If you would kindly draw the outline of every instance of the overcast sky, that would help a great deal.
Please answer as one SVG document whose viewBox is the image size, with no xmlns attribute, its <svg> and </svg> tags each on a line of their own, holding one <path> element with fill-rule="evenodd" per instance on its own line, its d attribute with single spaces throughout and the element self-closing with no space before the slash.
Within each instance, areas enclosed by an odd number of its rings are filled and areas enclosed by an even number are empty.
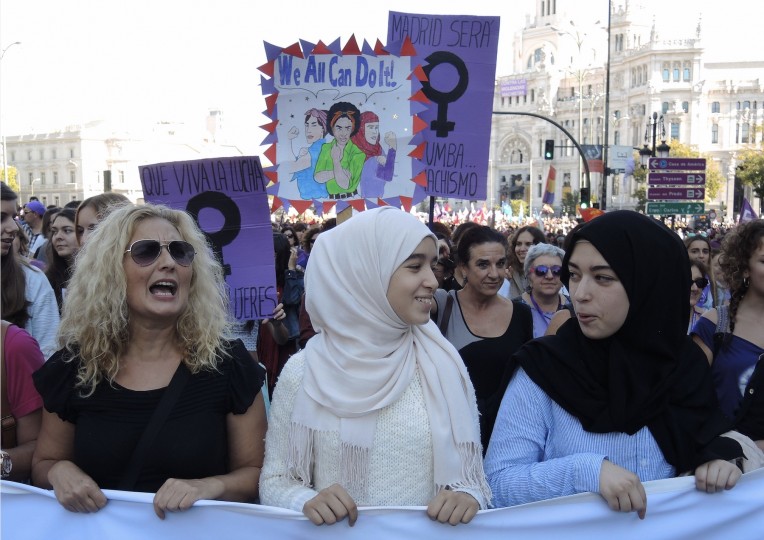
<svg viewBox="0 0 764 540">
<path fill-rule="evenodd" d="M 5 136 L 47 130 L 93 119 L 110 118 L 127 121 L 139 118 L 194 121 L 201 125 L 208 108 L 222 108 L 227 127 L 240 133 L 268 121 L 260 113 L 264 108 L 258 67 L 265 62 L 263 40 L 284 47 L 301 39 L 330 42 L 341 36 L 343 44 L 353 33 L 362 44 L 362 39 L 385 41 L 388 11 L 501 16 L 501 26 L 497 75 L 508 74 L 511 67 L 511 44 L 515 31 L 522 27 L 526 14 L 534 11 L 535 0 L 488 1 L 418 0 L 388 0 L 375 2 L 296 0 L 267 3 L 260 0 L 0 0 L 0 50 L 18 40 L 23 44 L 8 49 L 0 67 L 0 129 Z M 764 2 L 757 0 L 738 1 L 736 12 L 713 13 L 723 5 L 710 0 L 680 1 L 642 0 L 673 12 L 656 16 L 664 38 L 685 37 L 695 31 L 698 11 L 705 11 L 703 25 L 705 47 L 731 50 L 727 56 L 764 59 L 752 27 L 764 19 Z M 604 0 L 585 0 L 592 19 L 606 20 L 608 3 Z M 257 148 L 265 133 L 253 128 L 253 148 Z M 736 51 L 732 36 L 739 36 L 734 42 L 751 44 Z M 584 5 L 584 0 L 569 0 L 575 6 Z M 567 0 L 557 0 L 559 8 Z M 744 22 L 732 23 L 736 16 Z"/>
</svg>

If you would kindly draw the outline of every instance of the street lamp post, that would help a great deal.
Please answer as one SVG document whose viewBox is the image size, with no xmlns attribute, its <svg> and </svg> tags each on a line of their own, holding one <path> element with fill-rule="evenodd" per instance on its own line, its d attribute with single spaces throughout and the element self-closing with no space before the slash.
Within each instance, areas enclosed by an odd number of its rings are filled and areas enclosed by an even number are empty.
<svg viewBox="0 0 764 540">
<path fill-rule="evenodd" d="M 651 157 L 669 157 L 670 148 L 666 141 L 666 135 L 663 115 L 659 116 L 657 112 L 653 112 L 652 116 L 648 120 L 645 133 L 645 139 L 643 148 L 639 150 L 641 167 L 646 170 L 649 166 L 649 161 Z M 657 146 L 657 130 L 660 126 L 660 132 L 661 144 Z M 671 228 L 675 229 L 675 216 L 671 215 Z M 650 132 L 652 148 L 647 147 L 650 140 Z"/>
<path fill-rule="evenodd" d="M 586 76 L 586 71 L 579 68 L 576 73 L 578 81 L 578 141 L 580 145 L 583 140 L 583 81 Z M 559 36 L 567 35 L 573 39 L 578 50 L 578 57 L 580 62 L 585 34 L 582 34 L 576 27 L 575 23 L 571 19 L 570 26 L 576 29 L 575 33 L 552 26 L 551 29 L 557 32 Z M 579 158 L 579 187 L 583 186 L 582 179 L 583 175 L 582 158 Z"/>
<path fill-rule="evenodd" d="M 670 147 L 666 142 L 666 134 L 663 114 L 659 116 L 657 112 L 653 112 L 652 117 L 648 119 L 645 134 L 643 148 L 639 150 L 640 158 L 640 164 L 644 170 L 649 166 L 649 159 L 652 157 L 669 157 Z M 657 128 L 660 127 L 660 132 L 661 144 L 657 146 Z M 647 146 L 652 139 L 652 149 Z M 650 131 L 652 135 L 650 138 Z"/>
<path fill-rule="evenodd" d="M 0 137 L 3 148 L 3 159 L 2 163 L 3 167 L 3 180 L 8 184 L 7 155 L 7 146 L 5 137 L 3 133 L 2 116 L 2 91 L 0 88 Z M 0 81 L 2 81 L 2 60 L 9 49 L 15 45 L 20 45 L 22 42 L 16 41 L 3 48 L 0 52 Z"/>
</svg>

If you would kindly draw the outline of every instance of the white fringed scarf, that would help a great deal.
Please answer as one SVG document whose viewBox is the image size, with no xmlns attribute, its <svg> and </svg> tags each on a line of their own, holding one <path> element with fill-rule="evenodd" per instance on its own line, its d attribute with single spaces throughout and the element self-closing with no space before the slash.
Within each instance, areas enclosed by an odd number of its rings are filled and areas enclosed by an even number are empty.
<svg viewBox="0 0 764 540">
<path fill-rule="evenodd" d="M 304 379 L 296 397 L 290 428 L 287 464 L 290 476 L 308 486 L 312 485 L 313 453 L 312 442 L 316 431 L 338 432 L 341 442 L 341 484 L 351 492 L 366 494 L 370 457 L 379 411 L 397 400 L 410 384 L 418 366 L 432 435 L 434 465 L 435 493 L 442 488 L 466 488 L 481 492 L 490 502 L 490 492 L 483 470 L 477 407 L 473 386 L 459 354 L 432 322 L 419 326 L 410 326 L 399 318 L 387 300 L 387 289 L 392 275 L 426 237 L 436 238 L 418 219 L 391 206 L 366 211 L 318 237 L 306 276 L 306 307 L 317 334 L 306 345 Z"/>
</svg>

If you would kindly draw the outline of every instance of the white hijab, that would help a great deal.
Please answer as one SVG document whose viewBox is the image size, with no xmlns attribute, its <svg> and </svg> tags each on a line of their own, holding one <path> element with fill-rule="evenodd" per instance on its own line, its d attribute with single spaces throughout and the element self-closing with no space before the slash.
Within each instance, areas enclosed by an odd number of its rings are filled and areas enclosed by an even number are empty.
<svg viewBox="0 0 764 540">
<path fill-rule="evenodd" d="M 361 213 L 334 229 L 320 235 L 311 253 L 311 263 L 306 274 L 306 307 L 317 334 L 306 345 L 306 372 L 295 402 L 290 429 L 290 451 L 287 459 L 290 475 L 307 485 L 311 484 L 313 431 L 338 431 L 341 439 L 342 486 L 365 494 L 369 460 L 379 411 L 397 400 L 410 384 L 418 366 L 432 433 L 435 491 L 445 487 L 476 489 L 491 499 L 483 470 L 477 407 L 473 386 L 458 352 L 442 335 L 433 321 L 420 326 L 409 326 L 399 318 L 387 300 L 387 289 L 393 274 L 425 237 L 436 238 L 415 216 L 391 207 L 383 207 Z"/>
</svg>

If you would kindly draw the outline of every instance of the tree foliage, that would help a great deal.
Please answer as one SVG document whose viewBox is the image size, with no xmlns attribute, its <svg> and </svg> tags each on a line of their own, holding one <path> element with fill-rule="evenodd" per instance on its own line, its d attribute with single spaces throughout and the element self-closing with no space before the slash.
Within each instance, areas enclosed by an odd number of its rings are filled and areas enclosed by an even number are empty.
<svg viewBox="0 0 764 540">
<path fill-rule="evenodd" d="M 8 179 L 5 178 L 5 171 L 0 166 L 0 179 L 8 185 L 14 192 L 19 193 L 20 187 L 17 176 L 17 169 L 13 166 L 7 166 Z"/>
<path fill-rule="evenodd" d="M 754 148 L 743 151 L 739 157 L 739 164 L 737 170 L 737 176 L 743 184 L 751 186 L 756 196 L 764 203 L 764 151 Z"/>
</svg>

